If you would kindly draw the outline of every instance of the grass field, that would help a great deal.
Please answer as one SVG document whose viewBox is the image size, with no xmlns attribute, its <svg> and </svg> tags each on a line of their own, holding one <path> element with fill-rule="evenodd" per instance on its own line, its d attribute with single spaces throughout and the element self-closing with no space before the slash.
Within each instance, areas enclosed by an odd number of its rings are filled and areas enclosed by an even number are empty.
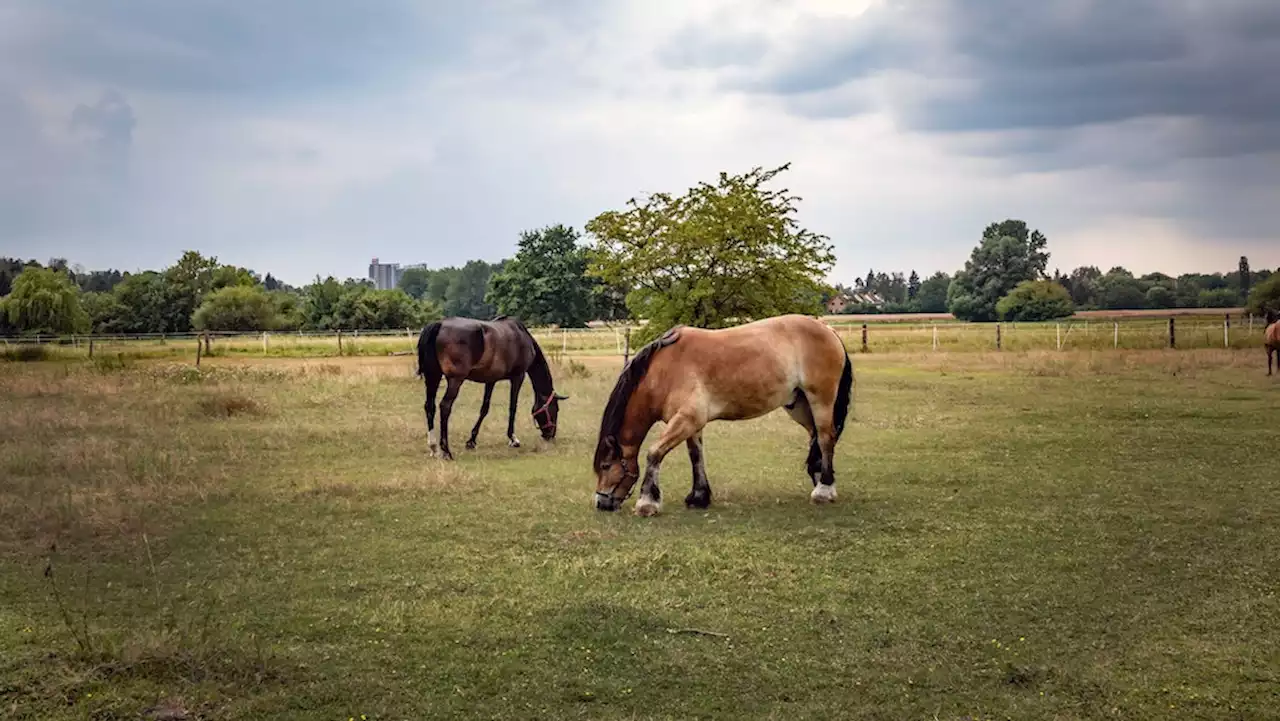
<svg viewBox="0 0 1280 721">
<path fill-rule="evenodd" d="M 592 510 L 590 461 L 599 415 L 620 363 L 584 357 L 573 378 L 562 368 L 557 386 L 569 394 L 555 446 L 537 442 L 525 393 L 517 422 L 524 449 L 504 447 L 505 393 L 499 390 L 477 451 L 460 450 L 479 404 L 480 386 L 466 385 L 453 425 L 456 464 L 426 458 L 421 389 L 409 357 L 210 359 L 200 368 L 168 362 L 0 364 L 0 717 L 8 719 L 832 719 L 1280 719 L 1280 458 L 1276 449 L 1280 379 L 1267 379 L 1261 351 L 858 354 L 855 414 L 837 452 L 838 504 L 819 508 L 808 503 L 804 433 L 780 412 L 752 422 L 712 424 L 706 431 L 707 464 L 716 504 L 705 513 L 679 507 L 690 477 L 687 456 L 677 451 L 663 467 L 668 507 L 653 520 Z"/>
</svg>

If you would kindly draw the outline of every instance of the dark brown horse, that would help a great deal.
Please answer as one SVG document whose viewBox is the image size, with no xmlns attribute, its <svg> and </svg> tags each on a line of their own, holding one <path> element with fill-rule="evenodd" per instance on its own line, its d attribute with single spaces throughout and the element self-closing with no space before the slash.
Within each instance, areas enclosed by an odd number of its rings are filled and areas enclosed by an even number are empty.
<svg viewBox="0 0 1280 721">
<path fill-rule="evenodd" d="M 744 420 L 762 416 L 781 406 L 810 434 L 806 472 L 814 487 L 810 497 L 814 503 L 832 502 L 836 498 L 833 457 L 850 405 L 853 380 L 852 366 L 842 341 L 831 328 L 811 317 L 787 314 L 717 331 L 678 326 L 640 350 L 622 371 L 604 411 L 593 466 L 597 479 L 595 503 L 598 510 L 616 511 L 630 495 L 639 475 L 639 452 L 649 429 L 659 421 L 666 422 L 660 438 L 648 447 L 646 471 L 635 513 L 646 517 L 660 512 L 659 468 L 667 453 L 686 442 L 693 468 L 693 487 L 685 502 L 688 507 L 705 508 L 711 504 L 711 491 L 703 462 L 702 429 L 712 420 Z"/>
<path fill-rule="evenodd" d="M 1268 311 L 1266 320 L 1267 326 L 1264 335 L 1264 343 L 1267 351 L 1268 361 L 1268 376 L 1273 375 L 1273 357 L 1280 354 L 1280 313 L 1273 311 Z"/>
<path fill-rule="evenodd" d="M 501 316 L 489 322 L 465 318 L 447 318 L 424 327 L 418 342 L 418 374 L 424 378 L 426 389 L 425 410 L 430 451 L 434 455 L 439 451 L 445 460 L 454 459 L 449 447 L 448 428 L 452 407 L 462 385 L 467 380 L 485 384 L 484 396 L 479 415 L 465 447 L 473 450 L 482 422 L 488 413 L 495 383 L 509 380 L 511 389 L 507 435 L 510 447 L 517 448 L 521 445 L 515 435 L 515 420 L 518 398 L 526 373 L 534 389 L 533 419 L 545 440 L 553 440 L 556 434 L 559 402 L 569 397 L 555 393 L 552 375 L 543 352 L 525 326 L 517 319 Z M 442 377 L 447 379 L 447 387 L 440 405 L 440 431 L 438 442 L 435 430 L 436 395 Z"/>
</svg>

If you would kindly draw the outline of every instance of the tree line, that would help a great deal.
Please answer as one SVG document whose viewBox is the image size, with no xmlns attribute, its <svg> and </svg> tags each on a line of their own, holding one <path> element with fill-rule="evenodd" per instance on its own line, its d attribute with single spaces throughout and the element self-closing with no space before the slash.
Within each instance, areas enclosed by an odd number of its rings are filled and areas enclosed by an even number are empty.
<svg viewBox="0 0 1280 721">
<path fill-rule="evenodd" d="M 1136 276 L 1124 267 L 1114 267 L 1105 273 L 1095 266 L 1080 267 L 1065 275 L 1058 270 L 1048 275 L 1047 238 L 1040 231 L 1030 229 L 1024 221 L 1012 219 L 988 225 L 964 268 L 953 276 L 940 272 L 921 282 L 918 274 L 869 272 L 865 279 L 856 279 L 852 288 L 837 286 L 836 292 L 849 300 L 840 313 L 951 313 L 961 320 L 978 321 L 1013 320 L 1031 321 L 1067 317 L 1078 311 L 1246 307 L 1258 315 L 1280 308 L 1280 276 L 1267 269 L 1252 270 L 1247 257 L 1241 257 L 1237 270 L 1226 273 L 1189 273 L 1174 277 L 1159 272 Z"/>
<path fill-rule="evenodd" d="M 0 334 L 177 333 L 195 330 L 236 331 L 344 330 L 419 327 L 443 316 L 486 318 L 499 314 L 515 316 L 532 326 L 580 327 L 593 320 L 647 319 L 636 340 L 643 342 L 675 324 L 714 328 L 785 313 L 823 314 L 827 303 L 841 294 L 852 299 L 844 312 L 949 312 L 967 321 L 1051 319 L 1089 308 L 1116 309 L 1237 306 L 1247 301 L 1254 313 L 1280 309 L 1280 273 L 1251 270 L 1244 257 L 1235 273 L 1135 276 L 1121 267 L 1103 273 L 1091 266 L 1049 276 L 1047 238 L 1014 218 L 989 225 L 962 270 L 927 277 L 871 271 L 848 287 L 825 282 L 836 260 L 829 237 L 801 227 L 795 218 L 799 199 L 786 189 L 769 187 L 790 164 L 702 182 L 679 195 L 661 192 L 592 217 L 582 232 L 559 224 L 520 233 L 514 256 L 495 263 L 475 259 L 459 267 L 405 269 L 395 289 L 379 290 L 367 279 L 318 278 L 300 288 L 190 250 L 163 270 L 129 273 L 116 270 L 83 271 L 58 258 L 47 262 L 0 258 Z"/>
</svg>

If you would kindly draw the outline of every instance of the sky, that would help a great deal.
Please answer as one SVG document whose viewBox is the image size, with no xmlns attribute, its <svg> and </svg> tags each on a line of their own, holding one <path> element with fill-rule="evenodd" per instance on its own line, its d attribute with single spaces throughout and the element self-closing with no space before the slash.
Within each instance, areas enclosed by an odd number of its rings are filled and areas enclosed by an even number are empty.
<svg viewBox="0 0 1280 721">
<path fill-rule="evenodd" d="M 830 281 L 847 283 L 868 271 L 950 271 L 960 268 L 988 223 L 1019 218 L 1049 237 L 1050 268 L 1123 265 L 1136 272 L 1230 271 L 1245 254 L 1256 269 L 1280 264 L 1280 1 L 1252 0 L 471 0 L 467 3 L 351 0 L 9 0 L 0 6 L 0 255 L 68 259 L 87 268 L 160 269 L 190 248 L 298 284 L 319 276 L 364 277 L 370 258 L 438 267 L 513 255 L 521 231 L 561 223 L 580 228 L 591 218 L 650 192 L 682 192 L 702 180 L 791 163 L 776 183 L 800 197 L 798 221 L 831 239 L 838 259 Z"/>
</svg>

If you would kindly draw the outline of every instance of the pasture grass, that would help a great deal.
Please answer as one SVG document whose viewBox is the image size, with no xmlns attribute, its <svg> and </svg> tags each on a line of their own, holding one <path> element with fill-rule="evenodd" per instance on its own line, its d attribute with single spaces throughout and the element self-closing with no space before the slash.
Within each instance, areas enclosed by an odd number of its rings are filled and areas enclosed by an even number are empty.
<svg viewBox="0 0 1280 721">
<path fill-rule="evenodd" d="M 704 435 L 715 506 L 702 513 L 679 504 L 690 482 L 687 455 L 678 449 L 663 467 L 667 505 L 656 519 L 594 512 L 589 464 L 599 416 L 619 363 L 581 358 L 556 374 L 567 400 L 554 446 L 536 440 L 527 388 L 517 415 L 521 450 L 505 447 L 506 392 L 500 386 L 476 452 L 462 449 L 479 404 L 480 386 L 466 385 L 453 424 L 454 465 L 426 457 L 421 388 L 411 358 L 211 359 L 200 368 L 161 361 L 104 367 L 81 363 L 25 363 L 0 368 L 0 717 L 16 719 L 421 719 L 494 718 L 690 719 L 1062 719 L 1275 718 L 1280 704 L 1280 477 L 1275 444 L 1280 382 L 1266 378 L 1260 353 L 1216 352 L 918 353 L 858 355 L 856 407 L 837 454 L 838 504 L 809 505 L 802 431 L 780 412 L 751 422 L 712 424 Z"/>
</svg>

